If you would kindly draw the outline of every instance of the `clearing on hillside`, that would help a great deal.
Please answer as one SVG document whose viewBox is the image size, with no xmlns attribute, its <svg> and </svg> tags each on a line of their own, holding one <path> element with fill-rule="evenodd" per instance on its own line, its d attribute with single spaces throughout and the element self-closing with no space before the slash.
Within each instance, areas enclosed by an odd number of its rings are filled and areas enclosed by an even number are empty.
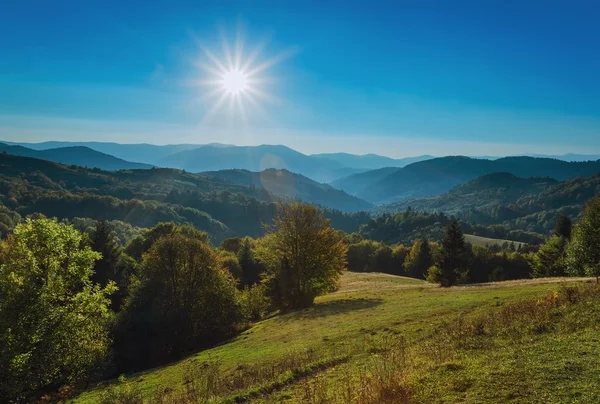
<svg viewBox="0 0 600 404">
<path fill-rule="evenodd" d="M 498 239 L 479 236 L 472 235 L 468 234 L 464 234 L 465 241 L 474 245 L 488 246 L 501 246 L 506 243 L 510 244 L 513 243 L 516 249 L 526 243 L 521 242 L 503 239 Z"/>
<path fill-rule="evenodd" d="M 415 279 L 375 273 L 345 273 L 339 291 L 318 298 L 315 306 L 304 310 L 274 316 L 259 322 L 230 342 L 199 353 L 173 364 L 128 377 L 126 381 L 102 384 L 76 397 L 73 401 L 81 403 L 109 402 L 123 396 L 142 398 L 148 402 L 293 402 L 304 403 L 449 402 L 453 403 L 542 402 L 598 402 L 600 395 L 594 387 L 600 377 L 600 346 L 597 342 L 600 316 L 600 290 L 587 279 L 549 279 L 507 282 L 443 288 Z"/>
</svg>

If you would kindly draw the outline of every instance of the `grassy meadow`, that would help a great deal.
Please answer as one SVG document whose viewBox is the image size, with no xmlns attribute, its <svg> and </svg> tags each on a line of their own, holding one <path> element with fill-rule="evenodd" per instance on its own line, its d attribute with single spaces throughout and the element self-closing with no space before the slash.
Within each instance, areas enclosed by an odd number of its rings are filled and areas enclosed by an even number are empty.
<svg viewBox="0 0 600 404">
<path fill-rule="evenodd" d="M 75 403 L 204 402 L 413 403 L 480 403 L 599 402 L 600 394 L 595 387 L 600 377 L 600 321 L 600 290 L 587 279 L 547 279 L 500 282 L 480 285 L 443 288 L 414 279 L 374 273 L 345 273 L 338 291 L 318 298 L 315 306 L 304 310 L 273 316 L 257 323 L 234 339 L 224 344 L 196 354 L 174 364 L 121 378 L 113 383 L 96 385 L 73 399 Z"/>
<path fill-rule="evenodd" d="M 501 246 L 505 243 L 509 244 L 514 243 L 515 247 L 518 247 L 525 244 L 521 242 L 502 239 L 491 238 L 466 234 L 464 235 L 465 241 L 473 245 L 490 246 Z"/>
</svg>

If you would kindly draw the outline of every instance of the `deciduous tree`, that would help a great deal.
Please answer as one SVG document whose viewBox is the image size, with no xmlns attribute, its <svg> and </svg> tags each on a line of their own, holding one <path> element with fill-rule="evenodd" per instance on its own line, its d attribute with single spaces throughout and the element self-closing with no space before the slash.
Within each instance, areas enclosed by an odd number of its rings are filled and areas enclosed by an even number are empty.
<svg viewBox="0 0 600 404">
<path fill-rule="evenodd" d="M 347 248 L 339 234 L 331 228 L 329 220 L 324 217 L 322 212 L 314 206 L 300 203 L 281 204 L 273 227 L 269 231 L 268 236 L 264 238 L 259 250 L 259 259 L 266 264 L 270 275 L 280 288 L 283 307 L 289 309 L 305 307 L 312 304 L 316 296 L 332 290 L 337 286 L 340 276 L 346 268 L 346 260 Z"/>
<path fill-rule="evenodd" d="M 54 388 L 66 383 L 74 383 L 86 378 L 104 359 L 109 347 L 108 324 L 110 314 L 108 297 L 116 288 L 110 281 L 105 288 L 90 281 L 94 263 L 100 258 L 100 254 L 83 245 L 81 233 L 70 226 L 48 219 L 29 220 L 17 226 L 3 250 L 0 269 L 0 381 L 0 396 L 7 400 L 32 400 L 28 393 Z"/>
</svg>

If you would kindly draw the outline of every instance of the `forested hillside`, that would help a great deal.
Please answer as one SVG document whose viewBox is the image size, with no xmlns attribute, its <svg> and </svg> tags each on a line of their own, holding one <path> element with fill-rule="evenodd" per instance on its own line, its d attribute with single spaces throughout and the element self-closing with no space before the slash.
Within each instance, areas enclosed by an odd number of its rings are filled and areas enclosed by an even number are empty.
<svg viewBox="0 0 600 404">
<path fill-rule="evenodd" d="M 591 176 L 600 172 L 600 161 L 576 162 L 569 162 L 545 158 L 521 157 L 508 157 L 495 160 L 477 159 L 461 156 L 448 156 L 419 162 L 400 168 L 387 171 L 377 170 L 352 176 L 336 181 L 333 185 L 352 194 L 374 203 L 390 203 L 399 200 L 438 194 L 449 191 L 454 187 L 483 175 L 502 172 L 525 178 L 534 177 L 548 177 L 558 180 L 563 180 L 581 176 Z"/>
<path fill-rule="evenodd" d="M 318 183 L 304 176 L 296 174 L 284 169 L 268 169 L 260 172 L 253 172 L 246 170 L 224 170 L 213 172 L 204 172 L 200 174 L 228 181 L 235 184 L 262 188 L 270 193 L 288 198 L 301 200 L 325 207 L 349 212 L 362 211 L 372 208 L 372 204 L 325 184 Z"/>
<path fill-rule="evenodd" d="M 223 238 L 237 235 L 258 237 L 264 233 L 263 224 L 272 222 L 276 209 L 275 202 L 283 200 L 288 196 L 280 196 L 256 185 L 241 185 L 225 179 L 205 174 L 192 174 L 172 169 L 133 170 L 112 172 L 65 166 L 47 161 L 4 154 L 0 154 L 0 201 L 11 211 L 23 216 L 38 213 L 61 219 L 86 218 L 123 221 L 134 226 L 151 227 L 161 222 L 171 221 L 181 224 L 190 224 L 209 233 L 217 244 Z M 356 231 L 360 224 L 366 223 L 370 217 L 365 213 L 348 214 L 335 209 L 325 211 L 335 227 L 348 232 Z M 351 201 L 360 201 L 339 191 L 328 188 L 332 195 L 341 196 Z M 309 197 L 311 182 L 306 182 L 303 196 Z M 8 215 L 3 221 L 6 229 L 14 220 Z M 334 207 L 335 197 L 328 202 Z M 315 191 L 322 192 L 320 188 L 315 185 Z"/>
<path fill-rule="evenodd" d="M 381 211 L 402 211 L 410 208 L 419 211 L 437 211 L 455 215 L 469 222 L 485 225 L 502 225 L 510 229 L 545 234 L 551 231 L 557 219 L 563 214 L 574 220 L 579 216 L 585 202 L 600 192 L 600 175 L 588 177 L 579 177 L 559 182 L 550 178 L 520 178 L 507 173 L 495 173 L 486 175 L 456 187 L 449 192 L 438 196 L 404 200 L 383 207 Z"/>
</svg>

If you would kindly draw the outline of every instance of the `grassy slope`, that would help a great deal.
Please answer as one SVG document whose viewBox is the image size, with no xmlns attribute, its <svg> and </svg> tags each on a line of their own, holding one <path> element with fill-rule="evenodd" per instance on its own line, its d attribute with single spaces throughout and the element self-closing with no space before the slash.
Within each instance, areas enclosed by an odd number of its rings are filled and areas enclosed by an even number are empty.
<svg viewBox="0 0 600 404">
<path fill-rule="evenodd" d="M 373 358 L 373 348 L 386 341 L 385 335 L 403 335 L 409 342 L 422 340 L 446 318 L 452 318 L 459 314 L 484 312 L 505 302 L 542 296 L 558 287 L 557 280 L 512 281 L 473 287 L 468 286 L 445 289 L 413 279 L 381 274 L 346 273 L 340 291 L 318 298 L 315 307 L 301 311 L 273 317 L 260 322 L 227 344 L 205 351 L 174 364 L 133 376 L 129 380 L 148 398 L 157 391 L 166 387 L 173 391 L 183 391 L 186 375 L 193 363 L 220 362 L 220 372 L 232 372 L 241 366 L 253 366 L 277 362 L 291 353 L 310 350 L 318 360 L 343 357 L 342 364 L 321 366 L 306 374 L 313 376 L 318 373 L 331 383 L 339 383 L 340 374 L 364 367 Z M 497 402 L 500 398 L 507 402 L 528 392 L 535 395 L 536 391 L 549 391 L 558 382 L 583 391 L 591 376 L 599 376 L 598 358 L 600 354 L 598 344 L 592 343 L 595 334 L 591 330 L 581 329 L 581 335 L 566 335 L 560 339 L 549 336 L 531 344 L 530 349 L 523 351 L 509 344 L 503 348 L 457 360 L 461 363 L 449 371 L 443 367 L 429 370 L 419 377 L 417 396 L 429 402 Z M 295 402 L 307 401 L 305 380 L 298 379 L 267 393 L 254 394 L 254 400 L 268 402 L 290 401 Z M 106 386 L 100 386 L 77 397 L 76 402 L 96 402 Z M 574 366 L 579 375 L 586 375 L 580 380 L 574 380 L 558 370 Z M 580 363 L 570 363 L 581 350 L 587 353 Z M 245 386 L 244 391 L 251 391 L 253 386 Z"/>
<path fill-rule="evenodd" d="M 472 235 L 468 234 L 465 234 L 465 240 L 470 243 L 474 245 L 490 246 L 495 245 L 502 246 L 505 242 L 511 244 L 509 243 L 514 243 L 516 247 L 525 243 L 514 241 L 502 239 L 498 239 L 479 236 Z"/>
</svg>

